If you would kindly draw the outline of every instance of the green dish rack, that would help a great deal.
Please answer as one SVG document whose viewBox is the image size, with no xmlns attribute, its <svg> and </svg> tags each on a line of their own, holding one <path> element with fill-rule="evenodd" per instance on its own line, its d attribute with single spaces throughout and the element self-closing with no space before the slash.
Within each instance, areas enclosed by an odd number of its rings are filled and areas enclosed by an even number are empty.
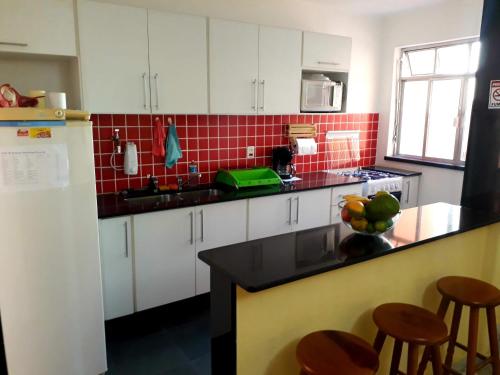
<svg viewBox="0 0 500 375">
<path fill-rule="evenodd" d="M 236 189 L 269 186 L 282 184 L 282 180 L 276 172 L 269 168 L 265 167 L 256 167 L 258 168 L 244 169 L 238 169 L 230 170 L 220 169 L 217 174 L 215 181 L 218 183 L 232 187 Z"/>
</svg>

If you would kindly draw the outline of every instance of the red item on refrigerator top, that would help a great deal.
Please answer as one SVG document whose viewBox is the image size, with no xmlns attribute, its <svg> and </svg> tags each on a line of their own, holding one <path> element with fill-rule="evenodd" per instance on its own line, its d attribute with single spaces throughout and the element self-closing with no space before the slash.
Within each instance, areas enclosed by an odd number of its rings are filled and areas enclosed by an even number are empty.
<svg viewBox="0 0 500 375">
<path fill-rule="evenodd" d="M 165 142 L 166 134 L 164 126 L 162 122 L 158 116 L 154 120 L 153 139 L 153 143 L 152 152 L 154 156 L 160 157 L 164 157 L 166 152 L 165 149 Z"/>
<path fill-rule="evenodd" d="M 38 98 L 44 97 L 42 96 L 38 97 L 34 97 L 34 98 L 22 95 L 9 84 L 0 85 L 0 107 L 6 108 L 9 107 L 36 107 L 38 103 Z"/>
</svg>

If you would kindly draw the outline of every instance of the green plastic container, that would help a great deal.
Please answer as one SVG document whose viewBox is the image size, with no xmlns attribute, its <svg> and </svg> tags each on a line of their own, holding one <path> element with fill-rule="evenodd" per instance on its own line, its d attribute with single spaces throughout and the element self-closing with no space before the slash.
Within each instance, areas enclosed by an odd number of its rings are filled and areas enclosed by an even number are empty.
<svg viewBox="0 0 500 375">
<path fill-rule="evenodd" d="M 279 185 L 283 182 L 274 170 L 266 167 L 257 167 L 259 168 L 229 170 L 221 169 L 218 172 L 215 181 L 222 184 L 238 189 L 256 187 Z"/>
</svg>

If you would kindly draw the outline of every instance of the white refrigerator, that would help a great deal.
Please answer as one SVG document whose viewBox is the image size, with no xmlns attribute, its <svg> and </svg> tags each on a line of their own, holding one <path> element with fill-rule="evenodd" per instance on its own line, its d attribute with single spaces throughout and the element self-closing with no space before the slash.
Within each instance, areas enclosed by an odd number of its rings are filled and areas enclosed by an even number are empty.
<svg viewBox="0 0 500 375">
<path fill-rule="evenodd" d="M 95 375 L 104 373 L 107 369 L 106 358 L 95 183 L 92 133 L 91 122 L 0 123 L 0 314 L 9 375 Z"/>
</svg>

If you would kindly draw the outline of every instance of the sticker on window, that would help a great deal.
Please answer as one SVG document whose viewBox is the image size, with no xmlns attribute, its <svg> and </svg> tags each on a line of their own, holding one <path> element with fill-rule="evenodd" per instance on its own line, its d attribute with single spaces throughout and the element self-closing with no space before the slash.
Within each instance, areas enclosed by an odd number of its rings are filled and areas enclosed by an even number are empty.
<svg viewBox="0 0 500 375">
<path fill-rule="evenodd" d="M 493 80 L 492 82 L 491 80 L 490 91 L 489 109 L 500 109 L 500 80 Z"/>
</svg>

